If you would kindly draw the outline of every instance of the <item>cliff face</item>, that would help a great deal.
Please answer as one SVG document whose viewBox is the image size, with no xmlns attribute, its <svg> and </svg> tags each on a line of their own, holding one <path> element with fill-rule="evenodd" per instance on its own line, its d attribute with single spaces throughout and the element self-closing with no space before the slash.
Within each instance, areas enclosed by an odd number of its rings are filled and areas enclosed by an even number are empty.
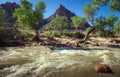
<svg viewBox="0 0 120 77">
<path fill-rule="evenodd" d="M 4 23 L 15 23 L 16 21 L 16 20 L 13 16 L 13 14 L 15 10 L 16 9 L 20 7 L 20 6 L 15 3 L 7 2 L 5 4 L 1 4 L 0 6 L 2 7 L 5 12 L 4 19 Z"/>
<path fill-rule="evenodd" d="M 66 8 L 62 5 L 60 5 L 54 14 L 49 17 L 48 20 L 49 21 L 51 21 L 56 15 L 65 16 L 66 16 L 69 22 L 71 22 L 71 17 L 76 16 L 75 13 L 72 12 Z"/>
</svg>

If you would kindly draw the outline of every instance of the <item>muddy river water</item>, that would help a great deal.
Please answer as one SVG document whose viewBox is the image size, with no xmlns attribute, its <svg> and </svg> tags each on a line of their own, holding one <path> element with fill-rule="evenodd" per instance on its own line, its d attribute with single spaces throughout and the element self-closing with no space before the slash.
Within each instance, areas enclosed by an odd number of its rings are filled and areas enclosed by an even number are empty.
<svg viewBox="0 0 120 77">
<path fill-rule="evenodd" d="M 0 48 L 0 77 L 120 77 L 120 50 L 119 48 L 115 49 L 109 48 L 87 48 L 71 49 L 67 48 L 69 49 L 62 48 L 62 49 L 59 48 L 53 51 L 47 47 L 43 46 L 37 46 L 35 47 L 10 47 Z M 97 64 L 101 64 L 99 63 L 109 65 L 111 69 L 112 69 L 114 73 L 113 74 L 97 73 L 95 72 L 94 67 Z"/>
</svg>

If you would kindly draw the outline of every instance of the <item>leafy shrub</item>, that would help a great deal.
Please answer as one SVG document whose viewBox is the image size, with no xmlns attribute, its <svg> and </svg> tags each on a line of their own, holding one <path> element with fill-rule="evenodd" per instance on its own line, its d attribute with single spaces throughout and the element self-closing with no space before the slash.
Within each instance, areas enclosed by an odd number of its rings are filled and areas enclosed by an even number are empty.
<svg viewBox="0 0 120 77">
<path fill-rule="evenodd" d="M 31 32 L 25 31 L 21 31 L 14 27 L 10 27 L 6 26 L 8 27 L 0 26 L 0 41 L 3 42 L 17 41 L 19 40 L 20 41 L 24 40 L 25 38 L 30 37 L 32 36 Z"/>
<path fill-rule="evenodd" d="M 32 37 L 33 37 L 34 34 L 29 30 L 22 30 L 21 34 L 22 32 L 22 36 L 27 37 L 25 38 Z"/>
<path fill-rule="evenodd" d="M 100 32 L 99 31 L 99 35 L 103 37 L 114 37 L 114 32 L 110 30 L 105 30 Z"/>
<path fill-rule="evenodd" d="M 19 36 L 20 32 L 14 28 L 10 27 L 0 27 L 0 40 L 3 41 L 15 40 L 19 38 Z"/>
<path fill-rule="evenodd" d="M 72 37 L 80 39 L 83 39 L 85 35 L 80 31 L 64 31 L 64 33 L 63 33 L 65 36 Z"/>
<path fill-rule="evenodd" d="M 52 30 L 46 33 L 47 38 L 48 37 L 58 37 L 62 34 L 58 31 Z"/>
</svg>

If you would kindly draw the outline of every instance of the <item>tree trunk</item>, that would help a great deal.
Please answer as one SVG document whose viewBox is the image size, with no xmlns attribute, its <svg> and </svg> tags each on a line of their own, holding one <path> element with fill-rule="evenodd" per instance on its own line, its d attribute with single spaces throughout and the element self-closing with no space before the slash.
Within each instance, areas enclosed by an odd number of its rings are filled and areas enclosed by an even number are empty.
<svg viewBox="0 0 120 77">
<path fill-rule="evenodd" d="M 76 32 L 77 32 L 78 28 L 79 27 L 75 27 Z"/>
<path fill-rule="evenodd" d="M 91 22 L 92 26 L 93 26 L 91 30 L 89 30 L 85 37 L 83 41 L 84 43 L 88 38 L 89 34 L 93 32 L 96 28 L 96 25 L 95 27 L 93 22 L 94 20 L 92 18 Z"/>
<path fill-rule="evenodd" d="M 83 40 L 84 43 L 88 38 L 89 34 L 93 32 L 96 28 L 96 26 L 95 26 L 93 27 L 92 28 L 92 29 L 88 31 L 88 32 Z"/>
<path fill-rule="evenodd" d="M 35 38 L 34 36 L 33 41 L 37 42 L 38 44 L 40 42 L 39 33 L 39 32 L 36 28 L 35 33 Z"/>
</svg>

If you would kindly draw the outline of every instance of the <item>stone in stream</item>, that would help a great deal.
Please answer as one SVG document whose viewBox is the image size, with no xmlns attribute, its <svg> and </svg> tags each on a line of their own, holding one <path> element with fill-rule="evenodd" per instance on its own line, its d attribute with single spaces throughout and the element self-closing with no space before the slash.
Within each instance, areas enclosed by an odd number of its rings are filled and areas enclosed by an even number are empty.
<svg viewBox="0 0 120 77">
<path fill-rule="evenodd" d="M 95 65 L 95 71 L 98 73 L 113 73 L 113 72 L 109 66 L 105 64 L 99 64 Z"/>
</svg>

